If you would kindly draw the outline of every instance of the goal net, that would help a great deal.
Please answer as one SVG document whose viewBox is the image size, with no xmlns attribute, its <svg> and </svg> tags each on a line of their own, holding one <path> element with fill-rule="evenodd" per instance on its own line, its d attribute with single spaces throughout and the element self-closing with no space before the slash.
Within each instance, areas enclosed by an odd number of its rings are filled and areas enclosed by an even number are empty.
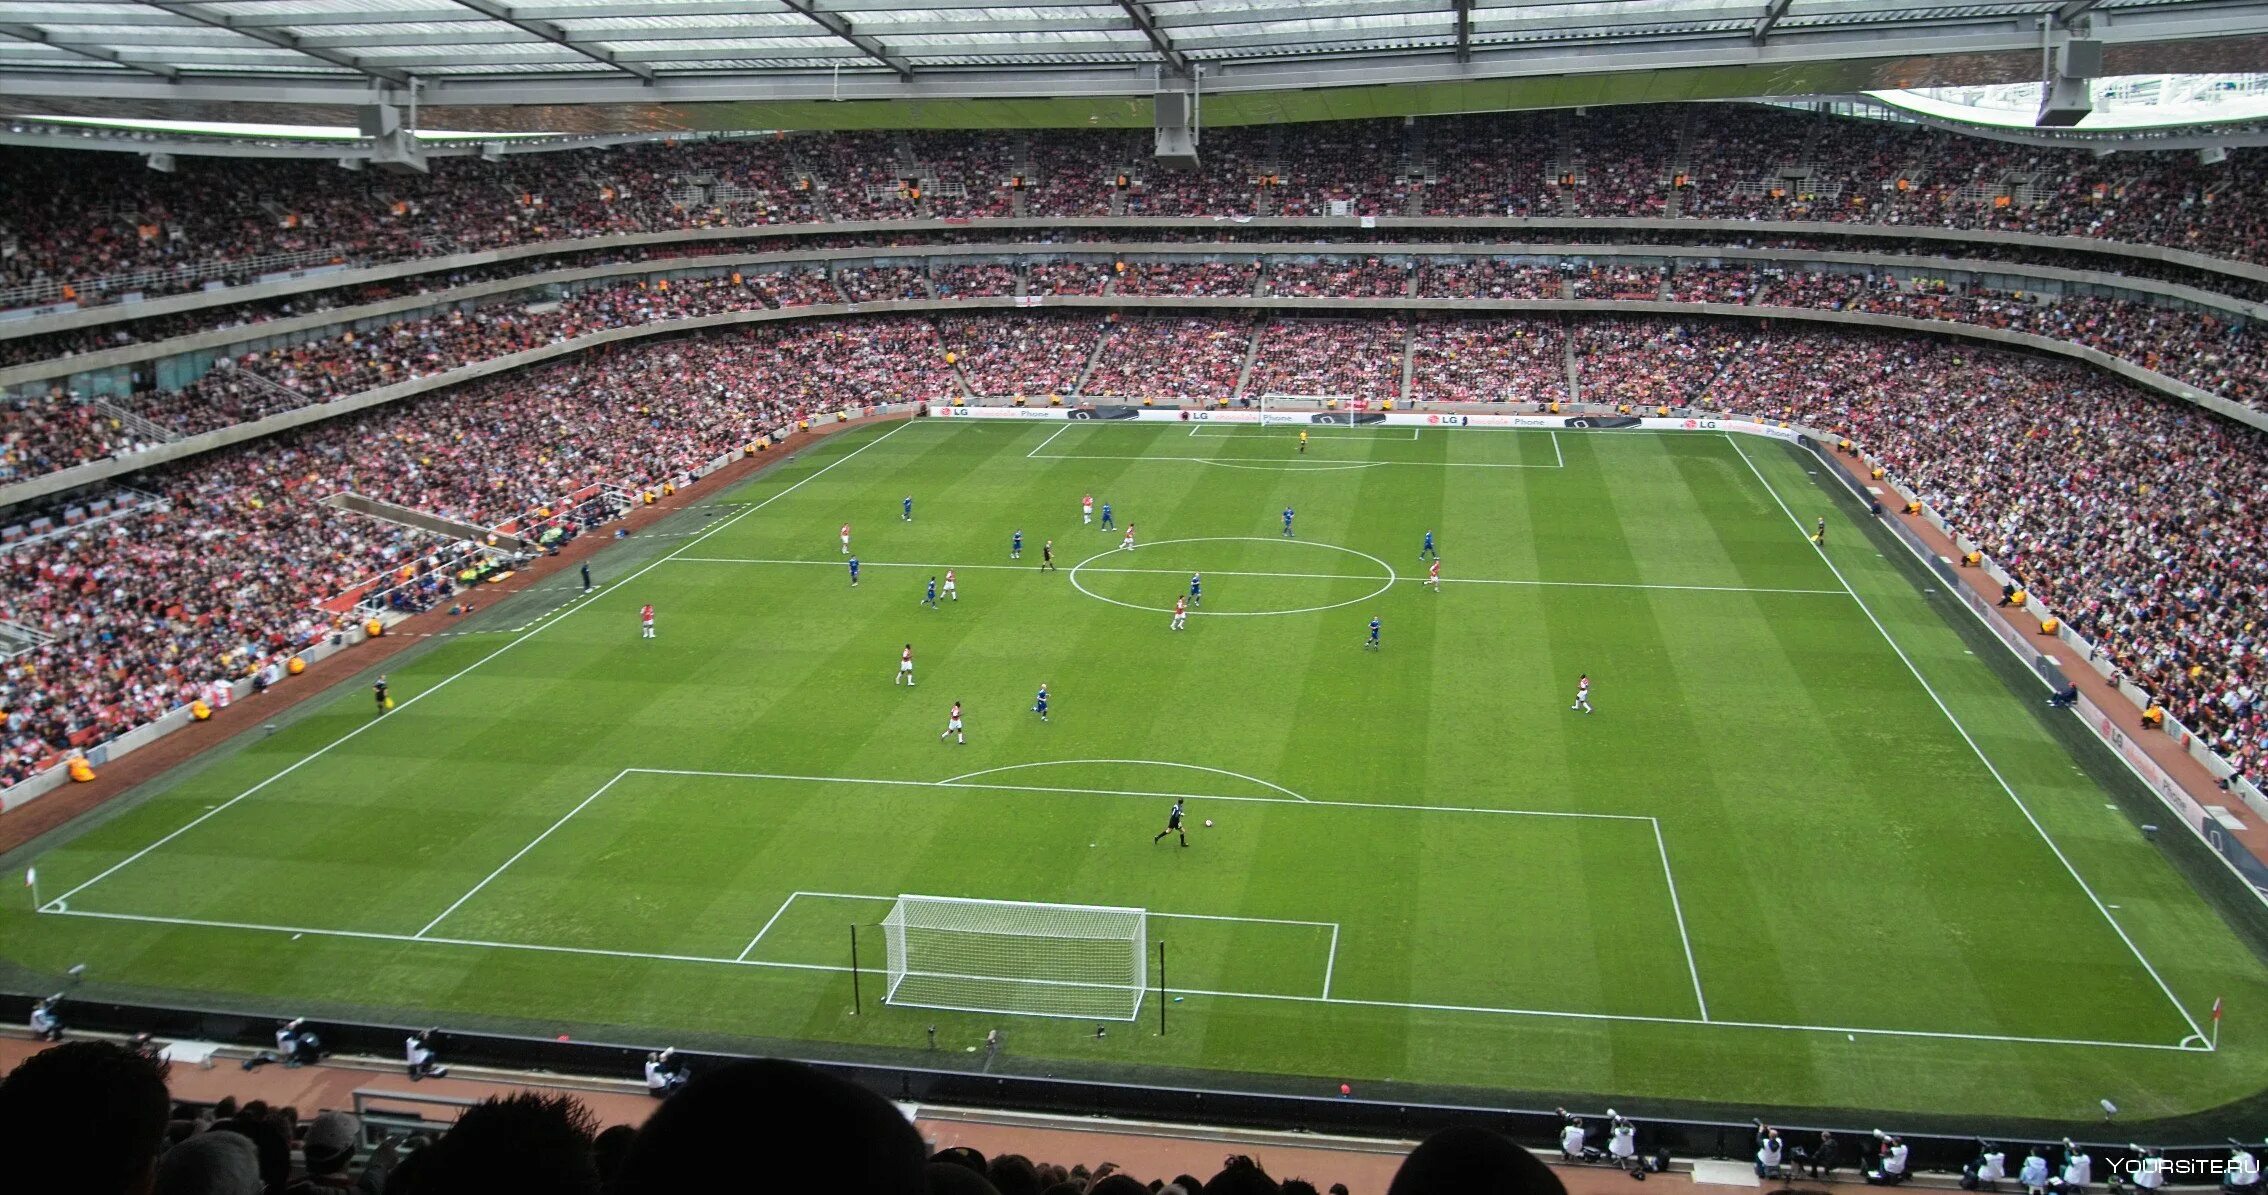
<svg viewBox="0 0 2268 1195">
<path fill-rule="evenodd" d="M 882 923 L 887 940 L 887 1004 L 965 1011 L 1089 1019 L 1133 1020 L 1138 1014 L 1145 988 L 1147 938 L 1145 909 L 901 895 Z"/>
<path fill-rule="evenodd" d="M 1367 408 L 1367 404 L 1351 395 L 1337 394 L 1298 394 L 1273 393 L 1261 395 L 1258 401 L 1262 425 L 1289 425 L 1330 424 L 1353 427 L 1358 410 Z"/>
</svg>

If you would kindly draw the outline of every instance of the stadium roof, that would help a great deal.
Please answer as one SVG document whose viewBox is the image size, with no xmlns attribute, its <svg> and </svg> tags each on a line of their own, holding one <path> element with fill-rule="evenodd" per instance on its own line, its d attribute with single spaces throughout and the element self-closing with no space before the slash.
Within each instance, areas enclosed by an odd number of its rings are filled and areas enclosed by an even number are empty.
<svg viewBox="0 0 2268 1195">
<path fill-rule="evenodd" d="M 863 125 L 1146 123 L 1151 93 L 1193 78 L 1213 108 L 1207 122 L 1716 97 L 1845 93 L 1874 88 L 2036 81 L 2043 45 L 2077 30 L 2105 42 L 2108 73 L 2268 69 L 2268 0 L 1083 0 L 1023 7 L 970 0 L 37 0 L 0 3 L 0 106 L 13 113 L 272 120 L 279 105 L 333 120 L 377 99 L 451 110 L 451 128 L 586 131 Z M 1285 94 L 1418 86 L 1447 89 L 1316 108 Z M 867 100 L 922 100 L 936 106 L 850 116 Z M 1255 109 L 1235 98 L 1264 93 L 1278 101 Z"/>
</svg>

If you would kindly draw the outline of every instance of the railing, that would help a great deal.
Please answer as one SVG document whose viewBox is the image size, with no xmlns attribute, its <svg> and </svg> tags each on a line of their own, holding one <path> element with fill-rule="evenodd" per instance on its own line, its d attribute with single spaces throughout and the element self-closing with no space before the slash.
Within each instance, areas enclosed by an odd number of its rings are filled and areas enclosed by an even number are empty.
<svg viewBox="0 0 2268 1195">
<path fill-rule="evenodd" d="M 123 428 L 141 438 L 162 443 L 170 443 L 182 438 L 178 433 L 130 409 L 97 398 L 91 405 L 99 412 L 119 422 Z"/>
<path fill-rule="evenodd" d="M 126 294 L 154 287 L 177 291 L 206 280 L 230 280 L 322 265 L 347 264 L 334 249 L 313 249 L 264 254 L 243 258 L 198 262 L 172 267 L 152 267 L 126 272 L 66 279 L 46 279 L 0 288 L 0 308 L 35 305 L 65 299 L 67 290 L 90 296 Z"/>
</svg>

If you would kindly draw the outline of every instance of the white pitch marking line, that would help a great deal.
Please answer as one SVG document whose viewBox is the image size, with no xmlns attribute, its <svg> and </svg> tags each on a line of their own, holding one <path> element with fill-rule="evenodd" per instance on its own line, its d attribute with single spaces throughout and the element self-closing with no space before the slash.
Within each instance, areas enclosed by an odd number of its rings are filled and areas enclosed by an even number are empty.
<svg viewBox="0 0 2268 1195">
<path fill-rule="evenodd" d="M 558 612 L 555 617 L 398 704 L 394 714 L 422 700 L 563 621 L 565 616 L 606 592 L 628 584 L 669 559 L 855 457 L 910 426 L 910 422 L 899 425 L 787 487 L 708 529 L 676 550 L 653 561 L 633 573 L 598 590 Z M 65 901 L 161 847 L 199 825 L 387 719 L 375 717 L 215 807 L 57 897 L 56 901 Z"/>
<path fill-rule="evenodd" d="M 1106 765 L 1111 766 L 1155 766 L 1180 768 L 1205 772 L 1243 780 L 1262 786 L 1302 802 L 1310 799 L 1283 786 L 1241 773 L 1215 767 L 1167 761 L 1123 759 L 1076 759 L 1072 760 L 1040 761 L 1007 765 L 963 774 L 937 783 L 953 784 L 982 776 L 1037 767 Z"/>
<path fill-rule="evenodd" d="M 1190 914 L 1170 913 L 1144 910 L 1147 917 L 1172 919 L 1299 926 L 1317 928 L 1336 927 L 1337 923 L 1324 921 L 1210 914 Z"/>
<path fill-rule="evenodd" d="M 506 870 L 602 795 L 624 777 L 625 773 L 619 773 L 580 802 L 516 852 L 419 930 L 413 937 L 422 937 L 439 924 Z"/>
<path fill-rule="evenodd" d="M 1332 936 L 1327 956 L 1322 991 L 1322 998 L 1329 999 L 1340 935 L 1340 926 L 1334 922 L 1332 926 Z"/>
<path fill-rule="evenodd" d="M 1445 806 L 1188 793 L 921 780 L 798 775 L 752 772 L 634 767 L 624 770 L 629 773 L 717 778 L 910 787 L 940 787 L 1017 792 L 1151 798 L 1185 798 L 1238 803 L 1304 804 L 1311 807 L 1566 818 L 1650 823 L 1650 816 L 1557 810 L 1532 810 L 1485 807 Z"/>
<path fill-rule="evenodd" d="M 1302 425 L 1264 425 L 1245 423 L 1216 423 L 1208 420 L 1192 422 L 1191 438 L 1253 438 L 1252 434 L 1280 435 L 1285 430 L 1302 430 Z M 1358 425 L 1351 427 L 1332 424 L 1303 425 L 1325 438 L 1384 439 L 1398 442 L 1403 436 L 1384 434 L 1406 429 L 1412 442 L 1418 441 L 1420 428 L 1413 426 L 1403 429 L 1381 425 Z M 1357 432 L 1371 433 L 1356 437 Z"/>
<path fill-rule="evenodd" d="M 1658 818 L 1649 818 L 1663 868 L 1674 915 L 1702 1021 L 1706 1022 L 1710 1019 L 1693 948 L 1691 943 L 1664 838 Z"/>
<path fill-rule="evenodd" d="M 1565 468 L 1564 458 L 1556 430 L 1548 432 L 1555 455 L 1555 468 Z"/>
<path fill-rule="evenodd" d="M 1048 454 L 1033 459 L 1048 460 L 1106 460 L 1197 463 L 1225 467 L 1285 471 L 1325 471 L 1380 467 L 1413 467 L 1501 469 L 1558 468 L 1539 464 L 1453 461 L 1399 460 L 1348 462 L 1286 460 L 1278 461 L 1235 461 L 1201 456 L 1141 454 Z"/>
<path fill-rule="evenodd" d="M 1583 588 L 1799 595 L 1848 597 L 1847 591 L 1839 589 L 1698 585 L 1444 576 L 1442 583 L 1551 588 Z M 1003 571 L 1038 574 L 1038 568 L 1007 564 L 952 564 L 861 560 L 861 568 L 906 568 L 936 571 L 941 569 Z M 677 563 L 822 566 L 840 568 L 841 560 L 681 556 L 673 559 Z M 1212 576 L 1257 578 L 1377 581 L 1377 576 L 1260 571 L 1210 571 Z M 1083 566 L 1082 572 L 1113 574 L 1186 575 L 1186 570 L 1173 569 Z M 1422 583 L 1424 577 L 1398 577 L 1396 583 Z M 1252 537 L 1261 542 L 1279 542 L 1277 537 Z M 1157 541 L 1153 545 L 1183 541 Z"/>
<path fill-rule="evenodd" d="M 2028 822 L 2192 1030 L 2199 1037 L 2203 1031 L 2170 987 L 2063 851 L 1911 659 L 1819 544 L 1812 542 L 1814 550 L 1945 717 Z M 1725 433 L 1726 439 L 1801 534 L 1804 526 L 1730 433 Z"/>
<path fill-rule="evenodd" d="M 1068 421 L 1028 453 L 1027 458 L 1036 458 L 1045 447 L 1071 428 Z"/>
<path fill-rule="evenodd" d="M 802 890 L 792 893 L 786 898 L 735 958 L 734 962 L 744 962 L 756 946 L 798 897 L 806 895 Z"/>
<path fill-rule="evenodd" d="M 2203 1053 L 2205 1048 L 2182 1045 L 1878 1028 L 1714 1020 L 1706 1023 L 1695 1018 L 1425 1003 L 1177 988 L 1175 994 L 1231 999 L 1275 1000 L 1332 1005 L 1608 1022 L 1626 1022 L 1819 1033 L 1994 1042 L 2007 1044 L 2067 1046 Z M 419 938 L 401 934 L 81 910 L 57 910 L 51 906 L 38 910 L 46 915 L 147 924 L 484 949 L 509 950 L 820 973 L 848 974 L 850 968 L 844 965 L 731 959 L 721 957 L 442 937 Z"/>
</svg>

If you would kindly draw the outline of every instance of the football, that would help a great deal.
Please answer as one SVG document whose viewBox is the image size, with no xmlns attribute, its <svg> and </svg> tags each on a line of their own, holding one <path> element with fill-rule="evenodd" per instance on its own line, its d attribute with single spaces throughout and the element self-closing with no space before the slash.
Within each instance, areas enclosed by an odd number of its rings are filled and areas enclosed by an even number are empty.
<svg viewBox="0 0 2268 1195">
<path fill-rule="evenodd" d="M 1213 827 L 1214 823 L 1212 819 L 1206 819 L 1204 823 L 1205 827 L 1209 828 Z"/>
</svg>

